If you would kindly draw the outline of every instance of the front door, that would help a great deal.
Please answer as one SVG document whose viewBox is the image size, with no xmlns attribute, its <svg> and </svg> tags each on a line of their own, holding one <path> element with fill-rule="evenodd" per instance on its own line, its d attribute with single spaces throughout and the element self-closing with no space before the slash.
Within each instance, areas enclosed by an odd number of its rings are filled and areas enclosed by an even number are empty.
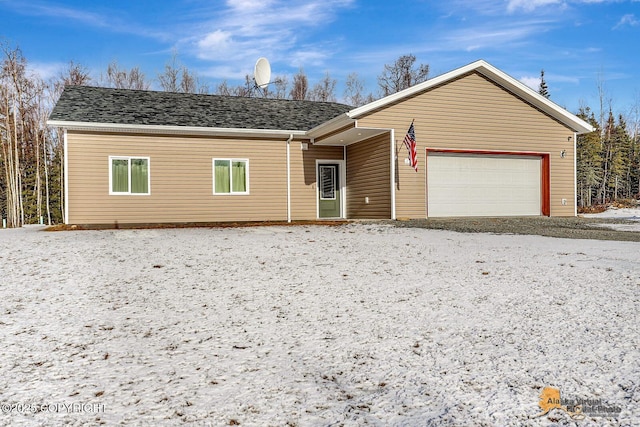
<svg viewBox="0 0 640 427">
<path fill-rule="evenodd" d="M 340 195 L 339 168 L 339 164 L 318 164 L 318 194 L 319 218 L 337 218 L 341 217 Z"/>
</svg>

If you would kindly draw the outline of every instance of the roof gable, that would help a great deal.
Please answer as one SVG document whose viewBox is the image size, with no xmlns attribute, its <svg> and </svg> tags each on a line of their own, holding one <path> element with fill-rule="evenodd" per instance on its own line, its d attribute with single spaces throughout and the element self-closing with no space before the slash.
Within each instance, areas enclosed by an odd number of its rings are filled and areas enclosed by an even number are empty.
<svg viewBox="0 0 640 427">
<path fill-rule="evenodd" d="M 347 115 L 351 120 L 359 119 L 375 111 L 406 99 L 436 87 L 450 82 L 469 73 L 478 72 L 501 87 L 559 121 L 576 132 L 581 133 L 591 132 L 593 128 L 586 122 L 538 93 L 524 84 L 482 60 L 473 63 L 433 78 L 404 90 L 349 111 Z"/>
<path fill-rule="evenodd" d="M 83 86 L 67 86 L 51 114 L 50 121 L 60 125 L 64 122 L 91 124 L 110 124 L 134 126 L 157 126 L 199 128 L 212 128 L 262 130 L 297 130 L 306 131 L 352 109 L 344 104 L 325 102 L 301 101 L 194 94 L 117 89 Z"/>
</svg>

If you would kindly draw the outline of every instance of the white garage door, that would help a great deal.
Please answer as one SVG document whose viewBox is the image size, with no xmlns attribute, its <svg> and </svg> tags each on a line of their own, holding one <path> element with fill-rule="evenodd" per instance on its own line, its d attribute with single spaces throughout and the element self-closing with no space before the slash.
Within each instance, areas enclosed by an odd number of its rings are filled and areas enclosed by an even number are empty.
<svg viewBox="0 0 640 427">
<path fill-rule="evenodd" d="M 541 157 L 531 156 L 434 153 L 428 153 L 427 165 L 428 217 L 458 216 L 520 216 L 541 214 Z"/>
</svg>

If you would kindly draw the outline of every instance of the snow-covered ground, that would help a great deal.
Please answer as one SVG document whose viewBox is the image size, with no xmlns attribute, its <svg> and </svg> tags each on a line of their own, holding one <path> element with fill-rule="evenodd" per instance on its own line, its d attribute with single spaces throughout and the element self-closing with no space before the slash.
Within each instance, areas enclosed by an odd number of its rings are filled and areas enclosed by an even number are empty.
<svg viewBox="0 0 640 427">
<path fill-rule="evenodd" d="M 640 243 L 559 239 L 536 236 L 475 234 L 375 225 L 354 224 L 336 227 L 301 226 L 222 229 L 188 229 L 43 232 L 36 228 L 0 231 L 0 400 L 2 425 L 171 425 L 322 426 L 347 425 L 401 426 L 640 425 Z M 538 396 L 545 386 L 559 388 L 563 398 L 595 399 L 623 409 L 618 419 L 600 417 L 574 421 L 557 409 L 539 419 Z"/>
<path fill-rule="evenodd" d="M 627 231 L 640 232 L 640 208 L 623 208 L 609 207 L 607 210 L 601 213 L 593 214 L 584 214 L 584 218 L 607 218 L 620 219 L 630 221 L 634 221 L 633 223 L 623 224 L 597 224 L 598 227 L 608 228 L 621 231 Z"/>
</svg>

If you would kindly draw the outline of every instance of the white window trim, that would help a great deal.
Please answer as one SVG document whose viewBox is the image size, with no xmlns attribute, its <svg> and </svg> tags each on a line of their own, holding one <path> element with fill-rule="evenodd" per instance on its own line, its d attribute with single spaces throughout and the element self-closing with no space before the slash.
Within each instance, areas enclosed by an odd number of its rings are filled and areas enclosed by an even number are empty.
<svg viewBox="0 0 640 427">
<path fill-rule="evenodd" d="M 143 196 L 147 196 L 151 194 L 151 185 L 150 181 L 151 173 L 151 166 L 150 157 L 144 156 L 109 156 L 108 168 L 109 172 L 109 195 L 120 195 Z M 145 193 L 131 193 L 131 159 L 140 159 L 147 160 L 148 169 L 147 180 L 147 185 L 148 191 Z M 113 187 L 112 184 L 112 160 L 128 160 L 128 181 L 129 191 L 125 192 L 116 192 L 112 191 Z"/>
<path fill-rule="evenodd" d="M 214 196 L 235 196 L 250 195 L 250 168 L 249 159 L 243 158 L 212 158 L 212 191 Z M 227 193 L 216 193 L 215 188 L 215 161 L 230 161 L 230 191 Z M 233 189 L 232 175 L 231 172 L 233 162 L 244 162 L 246 165 L 246 173 L 245 177 L 246 185 L 246 192 L 234 192 Z"/>
</svg>

